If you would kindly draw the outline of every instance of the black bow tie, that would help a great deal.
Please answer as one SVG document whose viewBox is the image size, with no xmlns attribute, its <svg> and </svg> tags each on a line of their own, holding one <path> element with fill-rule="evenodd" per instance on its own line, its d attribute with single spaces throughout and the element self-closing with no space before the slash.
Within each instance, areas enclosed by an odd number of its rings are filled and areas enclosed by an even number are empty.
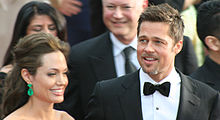
<svg viewBox="0 0 220 120">
<path fill-rule="evenodd" d="M 167 97 L 169 96 L 170 88 L 170 82 L 164 82 L 163 84 L 159 85 L 154 85 L 148 82 L 145 82 L 144 85 L 144 92 L 143 90 L 144 94 L 144 95 L 148 95 L 152 94 L 157 90 L 158 91 L 163 95 Z"/>
</svg>

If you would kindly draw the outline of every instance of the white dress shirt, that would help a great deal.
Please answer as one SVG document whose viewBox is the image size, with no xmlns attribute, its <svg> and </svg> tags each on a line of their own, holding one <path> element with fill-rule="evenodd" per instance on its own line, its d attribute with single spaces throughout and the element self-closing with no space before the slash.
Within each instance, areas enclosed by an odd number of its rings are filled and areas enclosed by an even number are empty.
<svg viewBox="0 0 220 120">
<path fill-rule="evenodd" d="M 138 70 L 140 67 L 140 66 L 137 59 L 137 51 L 136 53 L 137 47 L 137 37 L 135 37 L 135 39 L 128 45 L 126 45 L 121 42 L 110 32 L 110 38 L 113 44 L 113 52 L 114 60 L 117 76 L 118 77 L 126 74 L 125 69 L 125 60 L 123 51 L 124 49 L 125 48 L 130 46 L 135 49 L 134 50 L 130 57 L 131 62 L 135 65 Z"/>
<path fill-rule="evenodd" d="M 158 83 L 156 82 L 146 73 L 141 68 L 140 71 L 139 75 L 140 77 L 140 84 L 141 100 L 141 104 L 142 110 L 143 120 L 176 120 L 179 104 L 180 96 L 180 92 L 181 80 L 179 75 L 176 71 L 174 67 L 171 72 L 168 76 Z M 144 95 L 143 92 L 144 82 L 149 82 L 153 84 L 161 84 L 165 82 L 169 82 L 171 83 L 169 96 L 168 97 L 164 96 L 157 91 L 156 91 L 151 95 Z"/>
</svg>

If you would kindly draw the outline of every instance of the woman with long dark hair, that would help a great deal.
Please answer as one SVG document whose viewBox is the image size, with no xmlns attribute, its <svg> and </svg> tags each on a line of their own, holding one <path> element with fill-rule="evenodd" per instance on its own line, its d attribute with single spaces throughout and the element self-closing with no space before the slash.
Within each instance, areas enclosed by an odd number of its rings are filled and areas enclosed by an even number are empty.
<svg viewBox="0 0 220 120">
<path fill-rule="evenodd" d="M 14 46 L 18 43 L 18 40 L 26 35 L 39 32 L 47 32 L 53 34 L 63 41 L 67 41 L 66 24 L 65 18 L 54 8 L 48 4 L 44 2 L 33 1 L 26 4 L 21 8 L 19 12 L 15 23 L 14 30 L 11 42 L 8 48 L 4 58 L 3 66 L 2 70 L 3 69 L 7 68 L 6 73 L 10 70 L 12 66 L 11 67 L 12 60 L 13 62 L 11 51 L 12 51 Z M 48 21 L 50 22 L 45 22 Z"/>
<path fill-rule="evenodd" d="M 9 72 L 4 85 L 4 89 L 2 109 L 1 116 L 4 117 L 4 120 L 74 120 L 70 115 L 65 112 L 56 110 L 53 107 L 54 103 L 61 103 L 64 99 L 64 92 L 66 87 L 68 83 L 67 72 L 68 71 L 66 59 L 69 52 L 69 45 L 65 42 L 61 41 L 56 37 L 50 34 L 46 33 L 37 33 L 26 36 L 22 39 L 20 39 L 18 43 L 15 47 L 13 53 L 13 58 L 14 60 L 13 65 L 13 69 Z"/>
</svg>

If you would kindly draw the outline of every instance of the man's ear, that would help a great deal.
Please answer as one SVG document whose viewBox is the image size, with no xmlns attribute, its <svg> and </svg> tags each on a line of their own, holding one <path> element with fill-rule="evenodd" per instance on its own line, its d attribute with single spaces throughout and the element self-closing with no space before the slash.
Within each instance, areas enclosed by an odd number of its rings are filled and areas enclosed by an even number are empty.
<svg viewBox="0 0 220 120">
<path fill-rule="evenodd" d="M 174 51 L 177 55 L 182 49 L 183 45 L 183 40 L 181 40 L 177 42 L 174 46 Z"/>
<path fill-rule="evenodd" d="M 208 47 L 210 50 L 215 51 L 219 51 L 220 47 L 220 39 L 219 41 L 216 37 L 212 36 L 207 36 L 205 39 L 205 43 Z"/>
<path fill-rule="evenodd" d="M 144 9 L 148 7 L 148 0 L 143 0 L 144 4 L 143 2 L 143 7 Z"/>
<path fill-rule="evenodd" d="M 23 68 L 21 71 L 21 75 L 23 79 L 27 84 L 31 84 L 32 82 L 32 76 L 27 69 Z"/>
</svg>

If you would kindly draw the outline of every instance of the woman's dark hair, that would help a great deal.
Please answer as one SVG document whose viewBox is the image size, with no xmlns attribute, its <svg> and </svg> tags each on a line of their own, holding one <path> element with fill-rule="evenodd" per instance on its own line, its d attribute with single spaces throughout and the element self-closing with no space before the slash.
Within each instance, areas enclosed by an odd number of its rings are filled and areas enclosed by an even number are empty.
<svg viewBox="0 0 220 120">
<path fill-rule="evenodd" d="M 27 28 L 30 23 L 32 19 L 35 15 L 45 15 L 49 16 L 54 23 L 57 29 L 57 35 L 61 41 L 67 41 L 66 23 L 65 19 L 58 11 L 48 4 L 44 2 L 33 1 L 24 5 L 20 10 L 17 17 L 14 28 L 12 39 L 10 44 L 4 57 L 3 66 L 10 64 L 12 61 L 12 56 L 11 51 L 13 50 L 12 48 L 17 44 L 18 40 L 26 35 Z"/>
<path fill-rule="evenodd" d="M 33 34 L 23 37 L 25 38 L 20 39 L 18 43 L 14 48 L 13 59 L 13 68 L 6 78 L 6 81 L 3 86 L 4 88 L 3 99 L 2 110 L 3 116 L 5 116 L 9 115 L 9 114 L 22 106 L 28 101 L 29 97 L 27 94 L 27 90 L 28 90 L 27 84 L 23 79 L 21 75 L 21 70 L 26 68 L 31 75 L 35 75 L 37 70 L 41 65 L 42 67 L 42 59 L 41 61 L 42 56 L 48 53 L 59 51 L 63 53 L 66 58 L 66 60 L 69 53 L 70 45 L 65 42 L 60 40 L 56 37 L 50 34 L 46 33 L 35 33 L 37 34 Z"/>
</svg>

